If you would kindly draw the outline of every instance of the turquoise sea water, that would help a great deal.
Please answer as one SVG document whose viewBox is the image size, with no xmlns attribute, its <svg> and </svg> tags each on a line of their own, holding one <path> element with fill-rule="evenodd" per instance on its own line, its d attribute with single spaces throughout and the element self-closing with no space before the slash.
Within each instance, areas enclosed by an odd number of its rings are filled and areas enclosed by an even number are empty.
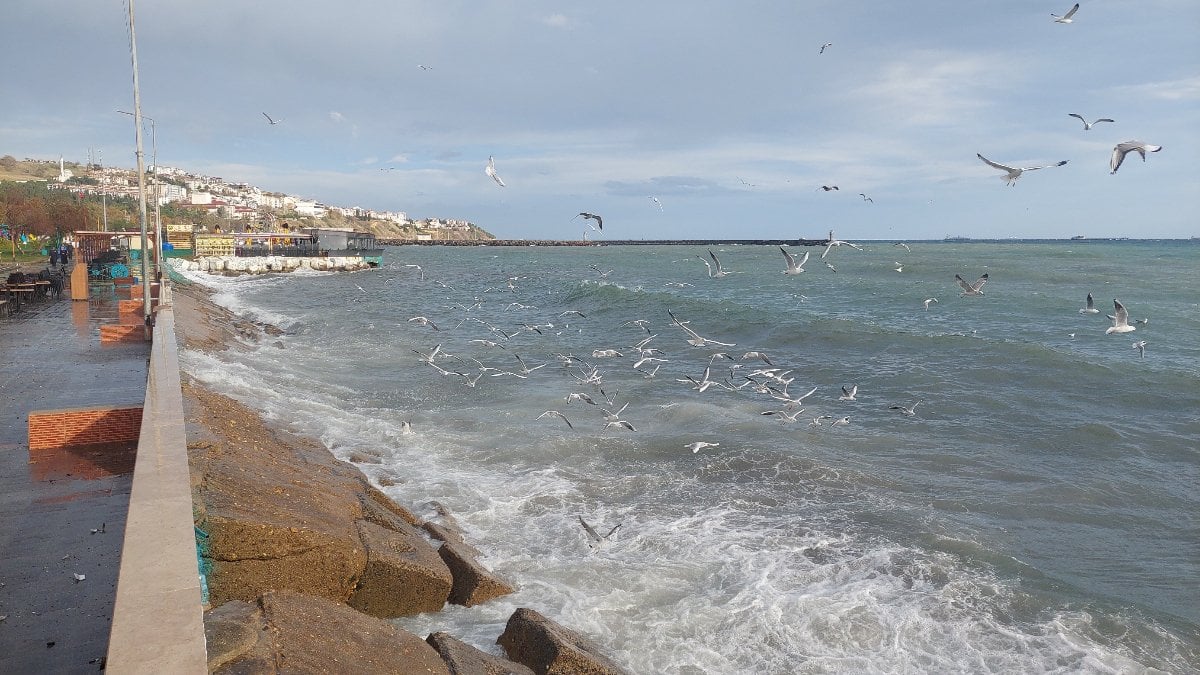
<svg viewBox="0 0 1200 675">
<path fill-rule="evenodd" d="M 815 247 L 805 273 L 787 277 L 778 247 L 713 246 L 730 276 L 708 279 L 700 247 L 490 248 L 399 247 L 387 249 L 383 268 L 356 274 L 201 279 L 234 311 L 285 328 L 283 337 L 214 355 L 185 351 L 184 368 L 205 382 L 324 442 L 340 457 L 363 450 L 382 455 L 382 463 L 361 465 L 366 474 L 400 481 L 387 492 L 428 516 L 430 499 L 447 505 L 494 570 L 517 584 L 518 593 L 471 609 L 457 607 L 399 622 L 419 634 L 445 629 L 490 652 L 514 607 L 530 606 L 594 637 L 619 662 L 641 673 L 958 672 L 1200 672 L 1200 246 L 1193 241 L 1012 243 L 866 242 L 862 251 L 839 247 L 822 263 Z M 768 364 L 743 354 L 765 352 L 794 397 L 816 388 L 793 423 L 763 411 L 796 411 L 745 378 Z M 1133 334 L 1104 335 L 1115 297 L 1142 323 Z M 633 345 L 649 337 L 662 361 L 653 379 L 635 370 Z M 985 296 L 960 298 L 954 274 L 973 280 L 986 271 Z M 596 550 L 588 546 L 579 514 L 601 531 L 623 526 Z M 705 338 L 736 346 L 692 346 L 667 310 Z M 605 427 L 606 394 L 633 428 Z M 714 352 L 732 355 L 711 361 L 710 386 L 701 393 L 685 377 L 701 380 Z M 821 415 L 851 418 L 845 426 L 810 425 Z M 536 419 L 546 409 L 563 412 L 575 428 L 555 418 Z M 1079 314 L 1090 291 L 1101 313 Z M 445 375 L 421 361 L 438 344 L 437 364 Z M 695 453 L 685 447 L 696 440 L 720 444 Z M 848 385 L 858 385 L 856 401 L 838 400 Z M 888 408 L 920 402 L 913 417 Z M 584 392 L 601 405 L 563 399 Z M 408 321 L 424 315 L 441 330 Z M 581 383 L 594 368 L 602 384 Z M 1144 359 L 1131 343 L 1146 340 Z"/>
</svg>

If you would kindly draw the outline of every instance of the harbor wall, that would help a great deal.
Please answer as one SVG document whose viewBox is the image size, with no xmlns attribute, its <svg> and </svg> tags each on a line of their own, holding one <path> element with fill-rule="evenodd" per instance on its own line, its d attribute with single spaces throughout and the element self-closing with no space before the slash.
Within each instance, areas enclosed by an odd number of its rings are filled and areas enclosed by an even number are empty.
<svg viewBox="0 0 1200 675">
<path fill-rule="evenodd" d="M 107 673 L 207 673 L 207 661 L 200 578 L 198 569 L 182 395 L 173 309 L 166 304 L 157 311 L 127 520 L 107 657 Z"/>
</svg>

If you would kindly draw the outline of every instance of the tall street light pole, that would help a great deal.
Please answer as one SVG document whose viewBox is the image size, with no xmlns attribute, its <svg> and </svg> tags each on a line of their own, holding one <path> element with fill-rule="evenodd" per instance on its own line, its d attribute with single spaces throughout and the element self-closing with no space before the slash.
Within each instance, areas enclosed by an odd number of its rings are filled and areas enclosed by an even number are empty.
<svg viewBox="0 0 1200 675">
<path fill-rule="evenodd" d="M 155 233 L 154 237 L 155 245 L 154 257 L 155 271 L 155 280 L 161 282 L 162 266 L 162 227 L 160 213 L 160 205 L 161 199 L 158 172 L 156 141 L 156 121 L 152 118 L 144 115 L 140 118 L 151 122 L 154 208 Z M 118 110 L 118 113 L 129 115 L 134 114 L 126 111 Z M 146 251 L 143 247 L 143 256 Z"/>
<path fill-rule="evenodd" d="M 148 285 L 149 278 L 148 261 L 146 253 L 148 247 L 147 230 L 147 204 L 146 204 L 142 123 L 134 17 L 134 0 L 128 0 L 128 14 L 132 70 L 133 78 L 135 134 L 140 210 L 139 214 L 141 243 L 141 282 L 143 286 L 143 298 L 144 320 L 147 331 L 152 324 L 152 315 L 151 310 L 152 300 Z"/>
</svg>

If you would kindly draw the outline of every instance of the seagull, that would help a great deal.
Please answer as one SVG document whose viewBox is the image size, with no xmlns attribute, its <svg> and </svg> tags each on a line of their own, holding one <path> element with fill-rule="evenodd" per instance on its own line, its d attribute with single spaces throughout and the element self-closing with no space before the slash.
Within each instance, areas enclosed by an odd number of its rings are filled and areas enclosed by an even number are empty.
<svg viewBox="0 0 1200 675">
<path fill-rule="evenodd" d="M 583 218 L 588 219 L 595 220 L 598 226 L 599 230 L 603 230 L 603 224 L 601 216 L 594 214 L 586 212 L 580 212 L 576 217 L 582 216 Z"/>
<path fill-rule="evenodd" d="M 743 179 L 739 176 L 740 177 L 737 177 L 739 181 L 740 182 L 744 185 L 751 188 L 757 187 L 757 185 L 749 182 Z"/>
<path fill-rule="evenodd" d="M 722 278 L 730 274 L 724 270 L 722 265 L 719 260 L 711 250 L 708 251 L 709 255 L 715 264 L 715 272 L 711 265 L 700 256 L 700 259 L 705 262 L 710 278 Z"/>
<path fill-rule="evenodd" d="M 873 199 L 869 197 L 863 193 L 859 193 L 861 197 L 862 197 L 864 202 L 868 202 L 873 203 Z"/>
<path fill-rule="evenodd" d="M 1105 330 L 1105 334 L 1122 333 L 1133 332 L 1137 328 L 1128 324 L 1128 310 L 1115 298 L 1114 303 L 1115 310 L 1114 315 L 1109 315 L 1109 318 L 1113 321 L 1113 325 Z"/>
<path fill-rule="evenodd" d="M 834 419 L 831 415 L 822 415 L 813 418 L 810 422 L 809 426 L 814 427 L 823 426 L 823 420 Z"/>
<path fill-rule="evenodd" d="M 925 311 L 928 311 L 931 303 L 938 304 L 938 298 L 927 298 L 923 303 Z"/>
<path fill-rule="evenodd" d="M 839 187 L 835 185 L 831 186 L 823 185 L 817 188 L 826 192 L 831 191 L 835 191 L 839 190 Z"/>
<path fill-rule="evenodd" d="M 787 267 L 782 273 L 789 275 L 797 275 L 804 272 L 803 265 L 809 260 L 809 253 L 807 250 L 799 262 L 784 248 L 780 245 L 780 250 L 785 258 Z"/>
<path fill-rule="evenodd" d="M 604 428 L 607 429 L 611 426 L 624 426 L 622 427 L 631 431 L 637 431 L 637 429 L 634 429 L 634 425 L 627 422 L 623 419 L 614 419 L 604 425 Z"/>
<path fill-rule="evenodd" d="M 1008 186 L 1014 186 L 1023 172 L 1062 166 L 1068 163 L 1068 159 L 1049 165 L 1029 167 L 1012 167 L 994 162 L 977 153 L 977 157 L 988 165 L 1008 173 L 1004 178 Z"/>
<path fill-rule="evenodd" d="M 831 427 L 841 426 L 845 426 L 850 424 L 850 418 L 851 417 L 847 416 L 836 420 L 831 423 Z"/>
<path fill-rule="evenodd" d="M 267 113 L 263 112 L 263 115 L 267 120 L 270 125 L 275 125 L 284 120 L 276 120 L 270 117 Z"/>
<path fill-rule="evenodd" d="M 82 574 L 77 573 L 73 573 L 73 576 L 75 583 L 78 583 L 85 580 L 86 576 Z"/>
<path fill-rule="evenodd" d="M 611 537 L 623 524 L 619 523 L 615 526 L 605 535 L 601 536 L 580 516 L 578 516 L 579 521 L 586 533 L 589 540 L 589 546 L 594 547 L 600 544 Z"/>
<path fill-rule="evenodd" d="M 1115 122 L 1115 120 L 1108 118 L 1099 118 L 1094 121 L 1089 123 L 1087 120 L 1080 115 L 1075 113 L 1070 113 L 1069 116 L 1077 118 L 1083 122 L 1085 131 L 1089 130 L 1096 124 L 1103 122 Z"/>
<path fill-rule="evenodd" d="M 660 201 L 657 197 L 653 196 L 647 197 L 656 205 L 657 205 L 661 212 L 663 211 L 663 207 Z"/>
<path fill-rule="evenodd" d="M 541 414 L 535 419 L 539 420 L 547 416 L 551 416 L 560 418 L 566 423 L 569 428 L 573 429 L 573 426 L 569 420 L 565 415 L 558 411 L 554 410 L 547 410 Z"/>
<path fill-rule="evenodd" d="M 436 331 L 440 330 L 434 322 L 423 316 L 417 316 L 409 319 L 408 322 L 415 323 L 421 326 L 428 326 Z"/>
<path fill-rule="evenodd" d="M 826 262 L 823 263 L 831 270 L 835 273 L 837 273 L 837 269 L 830 263 L 826 261 Z"/>
<path fill-rule="evenodd" d="M 1099 310 L 1095 308 L 1093 296 L 1090 292 L 1087 296 L 1085 308 L 1080 309 L 1079 312 L 1081 314 L 1098 314 Z"/>
<path fill-rule="evenodd" d="M 418 66 L 417 67 L 423 70 L 432 70 L 432 67 L 427 65 L 422 64 L 418 64 Z"/>
<path fill-rule="evenodd" d="M 1068 24 L 1073 22 L 1072 16 L 1078 11 L 1080 6 L 1079 3 L 1075 3 L 1071 9 L 1066 14 L 1061 16 L 1051 13 L 1051 15 L 1054 19 L 1056 23 Z"/>
<path fill-rule="evenodd" d="M 903 266 L 901 262 L 897 261 L 896 262 L 895 261 L 896 267 L 894 271 L 901 273 L 903 272 Z"/>
<path fill-rule="evenodd" d="M 505 184 L 495 171 L 494 158 L 495 157 L 489 156 L 489 160 L 487 165 L 485 168 L 485 173 L 489 176 L 501 187 L 506 187 Z"/>
<path fill-rule="evenodd" d="M 1145 356 L 1145 349 L 1147 342 L 1144 340 L 1143 340 L 1132 343 L 1132 348 L 1139 350 L 1140 355 L 1143 359 Z"/>
<path fill-rule="evenodd" d="M 845 245 L 857 250 L 862 250 L 861 246 L 846 241 L 833 239 L 831 230 L 830 237 L 827 243 L 826 247 L 821 256 L 823 260 L 833 248 Z"/>
<path fill-rule="evenodd" d="M 853 401 L 857 401 L 856 397 L 858 389 L 857 385 L 851 385 L 850 387 L 842 386 L 842 394 L 838 400 Z"/>
<path fill-rule="evenodd" d="M 586 393 L 570 393 L 565 398 L 566 402 L 568 405 L 573 401 L 582 401 L 589 404 L 596 405 L 595 401 Z"/>
<path fill-rule="evenodd" d="M 1145 163 L 1146 152 L 1158 152 L 1163 149 L 1162 146 L 1153 145 L 1135 140 L 1123 142 L 1115 146 L 1110 161 L 1111 174 L 1115 174 L 1121 165 L 1126 155 L 1132 151 L 1136 151 L 1142 158 Z"/>
<path fill-rule="evenodd" d="M 825 43 L 820 47 L 819 54 L 823 54 L 826 49 L 826 48 L 830 47 L 834 43 L 828 42 L 826 43 Z"/>
<path fill-rule="evenodd" d="M 968 284 L 959 274 L 954 275 L 957 283 L 963 290 L 959 297 L 970 296 L 980 296 L 984 295 L 982 288 L 989 278 L 989 274 L 985 273 L 972 284 Z"/>
<path fill-rule="evenodd" d="M 703 441 L 698 441 L 689 444 L 684 447 L 691 450 L 693 454 L 698 453 L 702 449 L 710 447 L 719 447 L 720 443 L 707 442 Z"/>
<path fill-rule="evenodd" d="M 1144 325 L 1148 324 L 1149 320 L 1148 318 L 1144 318 L 1140 319 L 1135 319 L 1135 324 Z"/>
<path fill-rule="evenodd" d="M 741 358 L 741 360 L 753 359 L 757 359 L 761 360 L 768 365 L 772 366 L 774 365 L 769 358 L 764 352 L 756 351 L 747 351 Z"/>
<path fill-rule="evenodd" d="M 895 246 L 904 248 L 906 252 L 910 252 L 911 254 L 911 249 L 907 243 L 903 242 L 897 242 L 893 244 Z"/>
<path fill-rule="evenodd" d="M 918 401 L 910 407 L 907 407 L 900 404 L 891 405 L 888 409 L 895 410 L 899 410 L 903 415 L 910 416 L 915 416 L 915 411 L 917 407 L 922 401 Z"/>
</svg>

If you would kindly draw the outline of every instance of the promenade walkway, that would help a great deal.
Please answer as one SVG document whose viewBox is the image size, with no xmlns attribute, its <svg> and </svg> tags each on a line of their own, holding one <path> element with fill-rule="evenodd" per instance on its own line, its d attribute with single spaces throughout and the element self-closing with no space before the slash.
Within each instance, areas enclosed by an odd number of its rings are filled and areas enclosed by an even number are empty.
<svg viewBox="0 0 1200 675">
<path fill-rule="evenodd" d="M 0 618 L 0 673 L 98 673 L 107 652 L 136 448 L 135 442 L 91 446 L 71 450 L 29 451 L 27 420 L 31 411 L 98 406 L 142 406 L 144 398 L 150 343 L 100 345 L 99 325 L 118 322 L 118 295 L 114 289 L 94 286 L 89 301 L 72 301 L 69 296 L 28 303 L 12 317 L 0 317 Z"/>
</svg>

